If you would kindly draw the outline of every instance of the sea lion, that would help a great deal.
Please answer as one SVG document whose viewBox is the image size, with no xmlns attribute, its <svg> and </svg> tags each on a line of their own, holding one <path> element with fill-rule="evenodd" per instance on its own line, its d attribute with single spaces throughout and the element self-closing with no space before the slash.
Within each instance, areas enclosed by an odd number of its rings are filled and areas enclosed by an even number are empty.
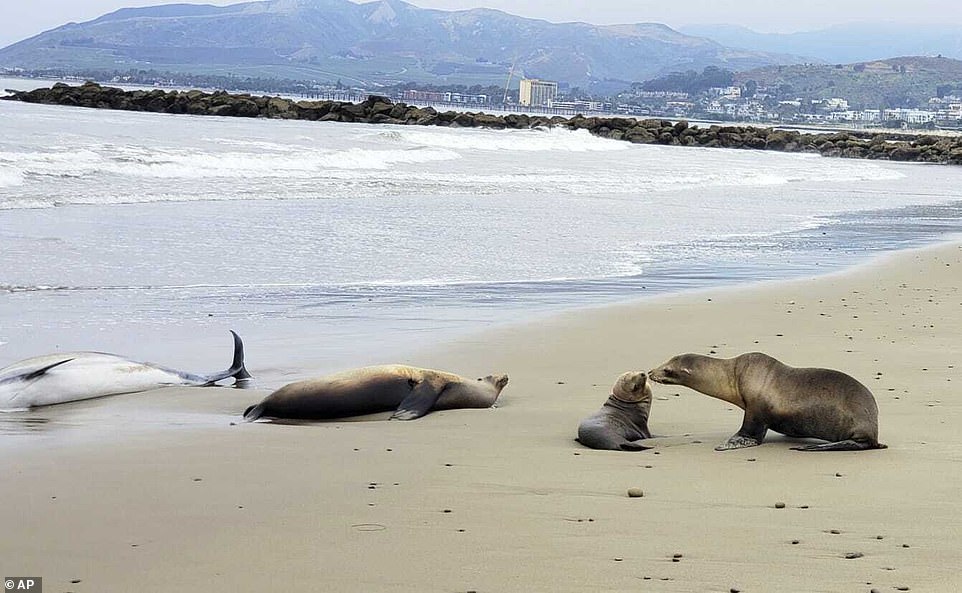
<svg viewBox="0 0 962 593">
<path fill-rule="evenodd" d="M 578 429 L 578 441 L 583 445 L 596 449 L 635 451 L 651 448 L 635 442 L 651 437 L 647 422 L 652 401 L 652 394 L 645 372 L 626 372 L 619 377 L 612 389 L 612 393 L 599 411 L 580 422 Z"/>
<path fill-rule="evenodd" d="M 493 405 L 508 381 L 507 375 L 490 375 L 473 381 L 451 373 L 402 365 L 385 365 L 359 368 L 327 376 L 295 382 L 278 389 L 256 405 L 249 407 L 244 414 L 245 420 L 252 421 L 262 417 L 298 419 L 331 419 L 362 415 L 395 409 L 392 420 L 410 420 L 418 418 L 433 410 L 460 408 L 486 408 Z"/>
<path fill-rule="evenodd" d="M 30 358 L 0 369 L 0 409 L 22 409 L 88 399 L 111 395 L 144 391 L 166 386 L 210 386 L 224 379 L 234 377 L 236 386 L 245 386 L 251 376 L 245 367 L 243 342 L 237 334 L 231 330 L 234 342 L 234 353 L 230 369 L 206 375 L 194 374 L 144 362 L 138 362 L 117 355 L 97 352 L 71 352 Z"/>
<path fill-rule="evenodd" d="M 745 410 L 742 426 L 728 441 L 714 449 L 725 450 L 761 445 L 768 429 L 793 437 L 817 438 L 830 442 L 792 448 L 807 451 L 880 449 L 887 447 L 878 442 L 877 404 L 870 390 L 851 376 L 835 370 L 820 368 L 797 368 L 786 365 L 765 354 L 754 351 L 727 360 L 696 354 L 677 355 L 649 373 L 649 378 L 657 383 L 682 385 L 733 404 Z"/>
</svg>

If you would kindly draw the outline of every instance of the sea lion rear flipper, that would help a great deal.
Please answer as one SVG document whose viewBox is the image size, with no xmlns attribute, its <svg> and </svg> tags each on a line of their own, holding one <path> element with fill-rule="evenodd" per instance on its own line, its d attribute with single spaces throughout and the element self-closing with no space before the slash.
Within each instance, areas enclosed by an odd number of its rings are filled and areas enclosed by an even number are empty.
<svg viewBox="0 0 962 593">
<path fill-rule="evenodd" d="M 398 408 L 390 419 L 393 420 L 411 420 L 419 418 L 427 414 L 436 402 L 440 394 L 440 390 L 438 389 L 428 381 L 420 381 L 412 390 L 401 402 Z"/>
<path fill-rule="evenodd" d="M 249 422 L 252 422 L 260 418 L 263 414 L 265 410 L 265 406 L 263 402 L 250 406 L 245 410 L 244 415 L 244 419 Z"/>
<path fill-rule="evenodd" d="M 628 441 L 620 444 L 620 449 L 626 451 L 636 451 L 647 450 L 655 447 L 644 445 L 636 441 Z"/>
</svg>

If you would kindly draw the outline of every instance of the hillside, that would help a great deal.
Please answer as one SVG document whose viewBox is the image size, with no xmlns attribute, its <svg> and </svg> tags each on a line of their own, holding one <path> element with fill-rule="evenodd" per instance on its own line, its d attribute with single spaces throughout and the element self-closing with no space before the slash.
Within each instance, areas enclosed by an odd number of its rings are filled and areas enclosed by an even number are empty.
<svg viewBox="0 0 962 593">
<path fill-rule="evenodd" d="M 382 0 L 359 5 L 346 0 L 264 0 L 221 7 L 174 4 L 154 7 L 122 9 L 83 24 L 70 23 L 0 50 L 0 67 L 32 69 L 61 68 L 125 70 L 147 69 L 243 76 L 267 76 L 372 85 L 408 81 L 473 84 L 502 84 L 513 64 L 517 75 L 550 79 L 586 87 L 643 80 L 668 72 L 712 65 L 737 70 L 793 61 L 791 57 L 728 48 L 711 40 L 684 35 L 664 25 L 649 23 L 613 26 L 596 26 L 583 23 L 552 23 L 485 9 L 450 11 L 422 9 L 398 0 Z"/>
<path fill-rule="evenodd" d="M 898 107 L 913 108 L 924 106 L 929 98 L 949 94 L 962 95 L 962 61 L 940 57 L 901 57 L 890 59 L 841 65 L 820 65 L 806 64 L 768 67 L 737 73 L 735 77 L 736 84 L 743 85 L 752 79 L 761 87 L 776 89 L 779 98 L 796 97 L 811 99 L 846 98 L 853 109 L 894 108 Z"/>
<path fill-rule="evenodd" d="M 937 55 L 962 60 L 962 30 L 958 27 L 935 25 L 908 25 L 896 23 L 856 23 L 833 26 L 825 29 L 792 33 L 760 33 L 739 25 L 696 25 L 681 27 L 680 31 L 690 35 L 710 38 L 724 45 L 759 51 L 795 54 L 809 57 L 811 62 L 844 63 L 865 62 L 889 58 L 893 56 Z M 876 15 L 866 15 L 865 19 L 884 17 L 884 11 Z"/>
</svg>

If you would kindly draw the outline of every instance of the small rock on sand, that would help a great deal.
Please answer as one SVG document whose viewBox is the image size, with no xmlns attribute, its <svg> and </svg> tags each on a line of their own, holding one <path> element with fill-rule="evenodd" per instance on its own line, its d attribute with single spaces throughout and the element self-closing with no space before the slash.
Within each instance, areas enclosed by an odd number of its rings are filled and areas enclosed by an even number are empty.
<svg viewBox="0 0 962 593">
<path fill-rule="evenodd" d="M 628 497 L 633 498 L 638 498 L 644 496 L 644 491 L 640 488 L 632 487 L 627 490 Z"/>
</svg>

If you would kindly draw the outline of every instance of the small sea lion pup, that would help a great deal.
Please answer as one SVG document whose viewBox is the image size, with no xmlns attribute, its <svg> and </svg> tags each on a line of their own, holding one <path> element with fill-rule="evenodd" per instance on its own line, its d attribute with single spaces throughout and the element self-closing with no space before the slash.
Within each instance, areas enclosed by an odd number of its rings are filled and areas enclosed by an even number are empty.
<svg viewBox="0 0 962 593">
<path fill-rule="evenodd" d="M 678 355 L 649 373 L 649 378 L 658 383 L 681 385 L 736 405 L 745 411 L 742 427 L 727 442 L 714 448 L 719 451 L 761 445 L 768 429 L 793 437 L 818 438 L 829 442 L 792 448 L 807 451 L 878 449 L 887 447 L 878 442 L 878 408 L 872 393 L 856 379 L 839 371 L 821 368 L 797 368 L 786 365 L 764 353 L 747 353 L 727 360 L 696 354 Z"/>
<path fill-rule="evenodd" d="M 467 379 L 451 373 L 402 365 L 386 365 L 354 369 L 323 377 L 305 380 L 289 384 L 268 395 L 264 400 L 246 410 L 244 416 L 249 422 L 264 417 L 295 419 L 333 419 L 394 410 L 391 420 L 410 420 L 418 418 L 433 410 L 461 408 L 487 408 L 493 405 L 508 381 L 507 375 L 491 375 L 475 380 Z"/>
<path fill-rule="evenodd" d="M 613 386 L 611 395 L 599 411 L 582 421 L 578 428 L 578 441 L 587 447 L 598 449 L 637 451 L 652 448 L 641 445 L 635 441 L 652 437 L 647 425 L 652 399 L 652 394 L 645 372 L 626 372 L 620 376 Z"/>
</svg>

